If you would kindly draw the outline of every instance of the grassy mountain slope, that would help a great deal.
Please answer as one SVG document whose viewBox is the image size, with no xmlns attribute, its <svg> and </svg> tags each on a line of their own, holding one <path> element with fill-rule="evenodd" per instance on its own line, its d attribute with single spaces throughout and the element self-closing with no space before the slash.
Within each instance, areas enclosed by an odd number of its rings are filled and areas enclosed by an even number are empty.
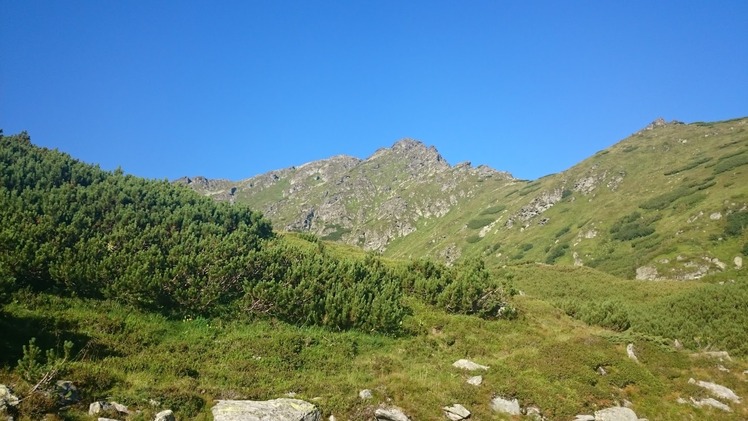
<svg viewBox="0 0 748 421">
<path fill-rule="evenodd" d="M 102 171 L 58 152 L 32 146 L 27 135 L 0 136 L 0 343 L 0 381 L 22 398 L 14 414 L 20 420 L 92 420 L 87 404 L 100 399 L 116 400 L 136 411 L 127 420 L 147 420 L 164 408 L 174 409 L 179 419 L 211 420 L 210 407 L 216 399 L 270 399 L 293 393 L 318 405 L 326 417 L 370 420 L 378 405 L 398 405 L 416 420 L 443 419 L 442 407 L 458 402 L 471 409 L 474 419 L 511 419 L 491 411 L 489 401 L 495 396 L 518 399 L 523 407 L 536 406 L 547 419 L 565 419 L 628 401 L 640 417 L 655 420 L 710 419 L 740 420 L 748 418 L 747 348 L 748 280 L 738 275 L 733 282 L 650 282 L 622 279 L 591 268 L 527 264 L 488 271 L 477 259 L 463 259 L 450 268 L 425 261 L 410 262 L 376 256 L 348 245 L 328 243 L 306 233 L 273 235 L 265 219 L 243 207 L 216 203 L 178 186 Z M 393 249 L 415 234 L 443 235 L 435 222 L 448 222 L 455 231 L 485 232 L 485 238 L 469 242 L 466 254 L 484 252 L 478 246 L 497 230 L 514 230 L 491 222 L 512 220 L 531 194 L 542 198 L 543 185 L 472 173 L 484 189 L 458 181 L 454 194 L 465 193 L 442 218 L 421 218 L 422 227 L 390 244 Z M 706 398 L 710 394 L 687 381 L 691 377 L 727 386 L 744 399 L 726 412 L 679 403 L 677 399 Z M 470 374 L 450 366 L 462 357 L 490 366 L 479 388 L 465 383 Z M 71 380 L 79 389 L 81 400 L 64 406 L 53 388 L 56 380 Z M 506 309 L 506 298 L 515 309 L 512 320 L 476 317 L 483 312 Z M 425 181 L 403 180 L 415 198 L 418 189 L 437 194 Z M 734 358 L 713 359 L 693 353 L 708 350 L 729 350 Z M 487 171 L 443 166 L 439 173 Z M 742 226 L 722 222 L 724 233 L 742 232 Z M 634 343 L 639 362 L 625 356 L 628 343 Z M 359 399 L 358 390 L 372 389 L 372 400 Z M 524 294 L 510 298 L 509 282 Z M 679 339 L 687 349 L 675 349 L 673 339 Z M 710 276 L 718 281 L 729 272 Z"/>
<path fill-rule="evenodd" d="M 462 256 L 483 256 L 497 266 L 527 261 L 591 266 L 622 277 L 646 279 L 696 279 L 710 273 L 730 271 L 741 267 L 740 260 L 748 250 L 748 231 L 744 230 L 748 216 L 748 118 L 720 122 L 683 124 L 658 120 L 628 138 L 566 170 L 532 181 L 522 181 L 484 167 L 448 166 L 434 149 L 413 141 L 401 141 L 363 161 L 340 157 L 259 176 L 237 183 L 223 182 L 221 191 L 194 182 L 190 185 L 205 194 L 241 201 L 263 210 L 281 229 L 313 232 L 325 238 L 384 252 L 385 256 L 410 258 L 427 256 L 451 262 Z M 215 194 L 234 187 L 234 196 Z"/>
</svg>

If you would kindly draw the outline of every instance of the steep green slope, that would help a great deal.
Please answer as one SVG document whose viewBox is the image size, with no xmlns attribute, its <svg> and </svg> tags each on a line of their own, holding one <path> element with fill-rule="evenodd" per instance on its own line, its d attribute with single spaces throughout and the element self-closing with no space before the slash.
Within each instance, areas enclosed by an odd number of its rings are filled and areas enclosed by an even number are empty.
<svg viewBox="0 0 748 421">
<path fill-rule="evenodd" d="M 463 256 L 482 256 L 499 265 L 528 261 L 584 265 L 629 278 L 652 279 L 696 279 L 710 273 L 740 269 L 743 255 L 748 251 L 748 231 L 744 230 L 748 216 L 748 118 L 720 122 L 683 124 L 658 120 L 618 144 L 598 153 L 566 171 L 527 182 L 484 167 L 472 168 L 468 163 L 450 167 L 434 149 L 406 139 L 363 160 L 347 157 L 336 157 L 262 175 L 241 182 L 181 180 L 197 190 L 216 199 L 242 202 L 263 210 L 281 230 L 310 231 L 326 239 L 336 240 L 399 258 L 431 257 L 451 263 Z"/>
<path fill-rule="evenodd" d="M 430 222 L 431 226 L 392 243 L 385 255 L 408 256 L 425 250 L 436 257 L 437 251 L 452 247 L 468 255 L 484 255 L 498 265 L 524 261 L 585 265 L 628 278 L 657 279 L 696 279 L 709 273 L 739 269 L 748 241 L 748 232 L 745 228 L 748 212 L 748 118 L 717 123 L 667 124 L 660 121 L 564 172 L 545 177 L 528 184 L 519 184 L 505 194 L 506 189 L 479 189 L 473 200 L 462 203 L 442 218 Z"/>
</svg>

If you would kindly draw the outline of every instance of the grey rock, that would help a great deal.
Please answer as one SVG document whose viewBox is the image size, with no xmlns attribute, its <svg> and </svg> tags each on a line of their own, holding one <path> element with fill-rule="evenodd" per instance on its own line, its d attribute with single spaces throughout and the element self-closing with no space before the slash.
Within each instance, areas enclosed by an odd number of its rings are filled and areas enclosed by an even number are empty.
<svg viewBox="0 0 748 421">
<path fill-rule="evenodd" d="M 595 417 L 592 415 L 577 415 L 574 419 L 573 421 L 595 421 Z"/>
<path fill-rule="evenodd" d="M 487 370 L 490 368 L 487 366 L 478 364 L 472 361 L 465 359 L 461 359 L 453 363 L 453 367 L 462 369 L 470 371 L 481 370 Z"/>
<path fill-rule="evenodd" d="M 7 416 L 10 409 L 18 405 L 20 401 L 18 397 L 13 394 L 11 389 L 5 385 L 0 384 L 0 416 Z"/>
<path fill-rule="evenodd" d="M 468 378 L 467 383 L 474 386 L 479 386 L 482 384 L 483 380 L 482 376 L 478 375 L 479 376 L 475 376 Z"/>
<path fill-rule="evenodd" d="M 728 361 L 732 361 L 732 360 L 728 352 L 724 351 L 706 351 L 708 352 L 703 352 L 695 354 L 694 355 L 694 356 L 701 357 L 705 357 L 718 359 L 721 361 L 725 360 Z"/>
<path fill-rule="evenodd" d="M 98 421 L 120 421 L 120 420 L 109 418 L 102 417 L 98 417 L 97 420 Z"/>
<path fill-rule="evenodd" d="M 636 356 L 634 347 L 633 343 L 629 343 L 631 344 L 628 344 L 626 349 L 628 357 L 633 360 L 638 362 L 638 357 Z"/>
<path fill-rule="evenodd" d="M 598 366 L 597 370 L 596 371 L 599 375 L 603 376 L 607 375 L 607 372 L 603 366 Z"/>
<path fill-rule="evenodd" d="M 55 389 L 60 401 L 63 405 L 68 405 L 73 404 L 79 401 L 80 399 L 78 391 L 74 384 L 70 381 L 60 380 L 56 382 Z"/>
<path fill-rule="evenodd" d="M 446 417 L 453 421 L 459 421 L 467 419 L 471 417 L 471 412 L 464 407 L 463 405 L 459 404 L 453 404 L 455 405 L 447 406 L 442 408 Z"/>
<path fill-rule="evenodd" d="M 694 384 L 707 390 L 716 397 L 729 400 L 738 403 L 741 401 L 741 398 L 735 394 L 732 390 L 724 386 L 715 383 L 702 381 L 697 381 L 692 378 L 687 382 L 690 384 Z"/>
<path fill-rule="evenodd" d="M 543 417 L 541 411 L 538 407 L 532 406 L 526 408 L 524 412 L 526 416 L 536 421 L 545 421 L 545 417 Z"/>
<path fill-rule="evenodd" d="M 732 412 L 732 409 L 727 405 L 717 400 L 712 398 L 708 398 L 697 400 L 692 397 L 691 396 L 690 400 L 693 406 L 698 407 L 702 407 L 707 406 L 715 408 L 727 412 Z"/>
<path fill-rule="evenodd" d="M 512 415 L 520 415 L 521 411 L 519 403 L 517 399 L 510 400 L 500 397 L 494 397 L 490 403 L 491 409 L 496 412 L 506 413 Z"/>
<path fill-rule="evenodd" d="M 359 391 L 359 395 L 360 399 L 366 400 L 374 398 L 373 397 L 373 395 L 371 391 L 372 390 L 366 389 Z"/>
<path fill-rule="evenodd" d="M 595 412 L 594 421 L 639 421 L 639 419 L 635 412 L 632 409 L 624 407 L 611 407 Z"/>
<path fill-rule="evenodd" d="M 154 421 L 176 421 L 175 417 L 172 410 L 167 409 L 156 414 Z"/>
<path fill-rule="evenodd" d="M 377 421 L 410 421 L 410 419 L 401 409 L 397 407 L 392 406 L 390 407 L 381 407 L 375 410 L 375 417 Z"/>
<path fill-rule="evenodd" d="M 212 413 L 215 421 L 321 421 L 321 414 L 317 407 L 310 403 L 302 400 L 286 398 L 273 399 L 275 400 L 261 401 L 237 400 L 219 400 L 217 404 L 210 409 Z"/>
<path fill-rule="evenodd" d="M 735 256 L 733 260 L 734 265 L 736 269 L 742 269 L 743 265 L 743 258 L 740 256 Z"/>
<path fill-rule="evenodd" d="M 684 348 L 681 342 L 677 339 L 675 339 L 674 342 L 674 348 L 678 350 L 682 350 Z"/>
<path fill-rule="evenodd" d="M 126 406 L 113 401 L 112 402 L 102 401 L 97 401 L 90 404 L 88 414 L 91 415 L 95 415 L 105 411 L 115 411 L 122 414 L 129 414 L 130 412 Z"/>
</svg>

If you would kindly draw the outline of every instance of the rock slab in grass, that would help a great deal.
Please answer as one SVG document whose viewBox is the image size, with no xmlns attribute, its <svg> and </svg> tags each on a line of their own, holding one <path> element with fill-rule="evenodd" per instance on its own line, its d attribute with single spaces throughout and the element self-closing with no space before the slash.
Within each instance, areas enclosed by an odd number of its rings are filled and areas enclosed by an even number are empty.
<svg viewBox="0 0 748 421">
<path fill-rule="evenodd" d="M 318 408 L 314 405 L 303 400 L 286 398 L 264 401 L 234 400 L 219 400 L 217 404 L 210 409 L 212 413 L 215 421 L 321 421 L 321 414 Z"/>
<path fill-rule="evenodd" d="M 453 404 L 455 405 L 447 406 L 442 408 L 446 417 L 453 421 L 461 421 L 470 418 L 471 412 L 464 407 L 463 405 L 459 404 Z"/>
<path fill-rule="evenodd" d="M 697 400 L 692 397 L 690 399 L 692 406 L 698 407 L 709 406 L 727 412 L 732 412 L 731 408 L 727 405 L 717 400 L 712 398 L 708 398 Z M 685 399 L 684 402 L 685 404 Z"/>
<path fill-rule="evenodd" d="M 465 359 L 461 359 L 453 363 L 453 367 L 462 369 L 470 371 L 481 370 L 487 370 L 490 368 L 487 366 L 481 365 L 469 360 Z"/>
<path fill-rule="evenodd" d="M 359 398 L 363 400 L 368 400 L 373 398 L 373 395 L 370 389 L 364 389 L 359 392 Z"/>
<path fill-rule="evenodd" d="M 594 419 L 596 421 L 638 421 L 639 419 L 635 412 L 629 408 L 623 407 L 611 407 L 595 412 Z"/>
<path fill-rule="evenodd" d="M 697 381 L 692 378 L 687 382 L 690 384 L 694 384 L 705 389 L 706 389 L 716 397 L 726 399 L 738 403 L 741 401 L 741 398 L 736 395 L 732 390 L 724 386 L 720 385 L 710 382 L 701 381 Z"/>
<path fill-rule="evenodd" d="M 510 400 L 500 397 L 496 397 L 491 400 L 490 406 L 492 410 L 496 412 L 506 413 L 512 415 L 521 415 L 521 409 L 519 403 L 517 399 Z"/>
<path fill-rule="evenodd" d="M 375 410 L 375 417 L 377 421 L 410 421 L 410 419 L 400 408 L 394 407 L 381 407 Z"/>
</svg>

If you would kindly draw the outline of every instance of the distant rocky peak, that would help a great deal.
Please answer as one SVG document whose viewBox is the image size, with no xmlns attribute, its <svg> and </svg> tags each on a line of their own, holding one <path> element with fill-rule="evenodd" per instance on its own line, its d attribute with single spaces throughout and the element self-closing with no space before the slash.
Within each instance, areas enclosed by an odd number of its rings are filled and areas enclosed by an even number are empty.
<svg viewBox="0 0 748 421">
<path fill-rule="evenodd" d="M 652 130 L 656 128 L 662 127 L 670 125 L 683 124 L 683 123 L 677 120 L 672 120 L 671 122 L 667 122 L 664 118 L 660 117 L 656 119 L 641 130 L 639 133 Z"/>
<path fill-rule="evenodd" d="M 382 148 L 378 150 L 366 160 L 371 161 L 384 158 L 387 159 L 404 159 L 412 163 L 424 164 L 441 169 L 447 169 L 451 167 L 439 153 L 434 146 L 427 146 L 420 141 L 409 138 L 404 138 L 394 143 L 391 148 Z"/>
</svg>

